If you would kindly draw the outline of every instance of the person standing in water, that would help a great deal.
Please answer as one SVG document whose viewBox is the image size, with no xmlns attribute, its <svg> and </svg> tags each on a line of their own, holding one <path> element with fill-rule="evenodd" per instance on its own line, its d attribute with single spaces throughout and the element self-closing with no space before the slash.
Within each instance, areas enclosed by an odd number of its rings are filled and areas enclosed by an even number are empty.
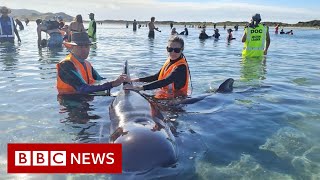
<svg viewBox="0 0 320 180">
<path fill-rule="evenodd" d="M 137 24 L 136 19 L 134 19 L 133 24 L 133 31 L 136 31 L 137 29 Z"/>
<path fill-rule="evenodd" d="M 14 20 L 16 21 L 16 26 L 19 26 L 19 30 L 24 30 L 24 27 L 22 23 L 19 19 Z"/>
<path fill-rule="evenodd" d="M 60 94 L 87 94 L 100 91 L 109 90 L 112 88 L 120 85 L 127 80 L 127 76 L 122 74 L 123 75 L 118 76 L 115 80 L 99 85 L 95 83 L 106 78 L 101 77 L 98 73 L 93 67 L 90 62 L 86 60 L 88 57 L 92 43 L 89 39 L 87 32 L 75 32 L 70 43 L 68 42 L 72 47 L 70 54 L 61 61 L 56 65 L 57 69 L 57 89 Z"/>
<path fill-rule="evenodd" d="M 161 32 L 157 27 L 156 28 L 154 24 L 155 20 L 155 17 L 151 17 L 151 21 L 148 23 L 149 31 L 148 37 L 150 38 L 154 38 L 155 34 L 154 30 L 159 31 L 157 32 Z"/>
<path fill-rule="evenodd" d="M 18 32 L 14 23 L 14 21 L 12 17 L 11 17 L 7 15 L 11 13 L 11 10 L 4 6 L 0 9 L 0 13 L 3 15 L 0 18 L 0 43 L 7 42 L 14 43 L 15 34 L 17 36 L 18 40 L 18 42 L 21 42 L 21 40 Z"/>
<path fill-rule="evenodd" d="M 91 41 L 95 42 L 96 40 L 96 30 L 97 30 L 96 26 L 96 22 L 94 18 L 94 13 L 90 13 L 89 16 L 89 17 L 91 21 L 90 20 L 88 31 L 88 35 Z"/>
<path fill-rule="evenodd" d="M 279 26 L 279 24 L 277 24 L 275 28 L 275 34 L 278 34 Z"/>
<path fill-rule="evenodd" d="M 68 27 L 68 41 L 71 41 L 71 37 L 73 33 L 78 32 L 85 32 L 85 29 L 83 23 L 82 15 L 78 14 L 75 18 L 74 21 L 72 21 Z M 60 24 L 59 25 L 60 27 Z"/>
<path fill-rule="evenodd" d="M 242 52 L 242 56 L 245 57 L 260 57 L 267 54 L 268 49 L 270 44 L 270 37 L 268 29 L 268 27 L 260 23 L 261 22 L 261 18 L 260 14 L 256 14 L 252 16 L 251 23 L 245 28 L 244 33 L 242 39 L 243 44 L 244 42 L 244 47 Z"/>
</svg>

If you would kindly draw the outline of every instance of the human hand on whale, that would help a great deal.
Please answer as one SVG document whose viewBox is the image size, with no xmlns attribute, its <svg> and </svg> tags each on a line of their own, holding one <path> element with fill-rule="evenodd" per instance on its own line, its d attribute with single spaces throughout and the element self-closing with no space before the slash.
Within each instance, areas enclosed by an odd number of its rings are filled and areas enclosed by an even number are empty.
<svg viewBox="0 0 320 180">
<path fill-rule="evenodd" d="M 141 86 L 136 86 L 132 85 L 132 83 L 129 82 L 138 82 L 139 82 L 139 79 L 130 79 L 130 77 L 128 77 L 127 82 L 128 82 L 130 83 L 129 84 L 125 84 L 123 87 L 124 90 L 130 90 L 139 91 L 143 90 L 143 87 Z"/>
<path fill-rule="evenodd" d="M 119 76 L 116 80 L 112 81 L 112 87 L 116 87 L 120 85 L 124 82 L 130 82 L 130 78 L 125 74 L 123 74 L 119 75 Z"/>
</svg>

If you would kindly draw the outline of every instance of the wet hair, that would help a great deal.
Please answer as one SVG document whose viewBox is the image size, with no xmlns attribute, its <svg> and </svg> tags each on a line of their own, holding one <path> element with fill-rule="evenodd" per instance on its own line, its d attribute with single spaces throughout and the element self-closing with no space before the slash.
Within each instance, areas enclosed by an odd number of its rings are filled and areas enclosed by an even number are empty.
<svg viewBox="0 0 320 180">
<path fill-rule="evenodd" d="M 42 20 L 41 19 L 37 19 L 36 22 L 37 25 L 41 24 Z"/>
<path fill-rule="evenodd" d="M 151 17 L 151 20 L 155 19 L 155 17 Z"/>
<path fill-rule="evenodd" d="M 168 41 L 168 43 L 171 43 L 176 42 L 180 44 L 181 44 L 181 48 L 184 49 L 184 41 L 181 37 L 177 36 L 175 36 L 171 37 Z"/>
<path fill-rule="evenodd" d="M 79 23 L 83 23 L 83 20 L 81 15 L 79 14 L 75 17 L 75 21 Z"/>
</svg>

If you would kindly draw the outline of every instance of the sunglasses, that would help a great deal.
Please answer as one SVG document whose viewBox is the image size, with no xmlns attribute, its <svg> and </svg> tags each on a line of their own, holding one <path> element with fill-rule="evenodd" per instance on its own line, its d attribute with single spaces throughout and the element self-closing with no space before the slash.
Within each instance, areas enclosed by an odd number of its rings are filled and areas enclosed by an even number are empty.
<svg viewBox="0 0 320 180">
<path fill-rule="evenodd" d="M 182 48 L 171 48 L 167 47 L 167 52 L 171 52 L 174 51 L 176 53 L 180 53 L 182 50 Z"/>
</svg>

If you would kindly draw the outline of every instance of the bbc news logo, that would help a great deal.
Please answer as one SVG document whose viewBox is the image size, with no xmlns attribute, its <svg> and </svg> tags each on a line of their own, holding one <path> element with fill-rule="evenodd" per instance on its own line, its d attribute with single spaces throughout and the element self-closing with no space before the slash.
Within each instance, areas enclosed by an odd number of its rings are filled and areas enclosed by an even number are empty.
<svg viewBox="0 0 320 180">
<path fill-rule="evenodd" d="M 8 144 L 8 173 L 122 173 L 122 148 L 121 144 Z"/>
</svg>

